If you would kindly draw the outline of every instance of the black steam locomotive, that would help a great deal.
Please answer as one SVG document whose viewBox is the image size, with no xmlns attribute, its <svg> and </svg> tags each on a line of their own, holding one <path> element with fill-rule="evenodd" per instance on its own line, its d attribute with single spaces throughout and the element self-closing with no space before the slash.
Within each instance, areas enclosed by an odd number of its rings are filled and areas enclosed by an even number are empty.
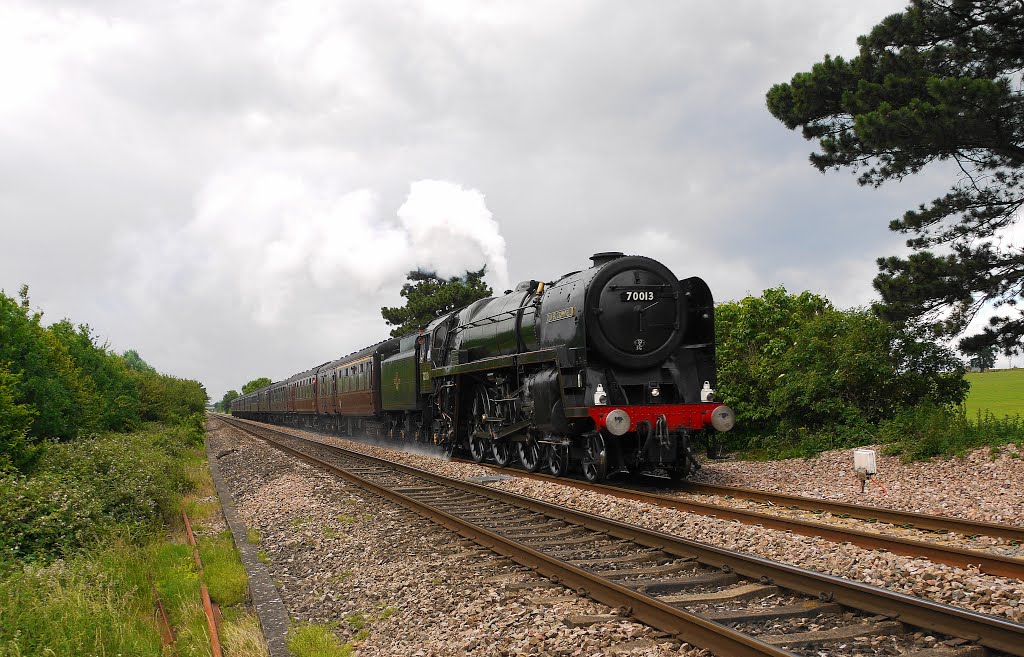
<svg viewBox="0 0 1024 657">
<path fill-rule="evenodd" d="M 716 378 L 713 301 L 709 288 L 700 277 L 678 280 L 668 268 L 653 259 L 616 253 L 596 253 L 591 268 L 567 274 L 551 284 L 527 280 L 503 296 L 485 299 L 436 319 L 416 333 L 385 341 L 235 399 L 231 412 L 240 417 L 331 431 L 344 435 L 365 434 L 389 440 L 427 442 L 463 452 L 480 462 L 490 457 L 502 467 L 516 460 L 529 472 L 544 468 L 556 476 L 578 468 L 589 481 L 600 481 L 613 472 L 661 471 L 674 478 L 683 478 L 699 466 L 693 451 L 700 431 L 732 429 L 733 410 L 714 401 Z"/>
</svg>

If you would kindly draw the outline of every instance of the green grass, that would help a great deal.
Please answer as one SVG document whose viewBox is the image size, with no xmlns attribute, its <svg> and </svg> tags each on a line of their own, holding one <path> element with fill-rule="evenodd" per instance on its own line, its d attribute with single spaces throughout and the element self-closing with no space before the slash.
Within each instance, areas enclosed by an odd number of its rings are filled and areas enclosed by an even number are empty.
<svg viewBox="0 0 1024 657">
<path fill-rule="evenodd" d="M 212 600 L 222 606 L 228 606 L 240 604 L 245 601 L 247 586 L 247 576 L 234 545 L 230 530 L 227 530 L 214 537 L 199 537 L 198 543 L 200 554 L 204 569 L 203 578 L 207 586 Z"/>
<path fill-rule="evenodd" d="M 154 599 L 150 581 L 159 592 L 177 634 L 174 653 L 180 656 L 206 657 L 210 652 L 206 623 L 199 596 L 199 582 L 188 546 L 154 540 L 143 545 L 117 540 L 107 545 L 84 551 L 72 558 L 43 567 L 14 572 L 2 581 L 0 597 L 0 655 L 11 657 L 34 655 L 62 656 L 93 655 L 162 655 L 159 630 L 153 621 Z"/>
<path fill-rule="evenodd" d="M 314 624 L 303 624 L 291 630 L 288 635 L 287 642 L 289 650 L 295 657 L 351 657 L 354 648 L 349 644 L 343 644 L 327 626 Z"/>
<path fill-rule="evenodd" d="M 1014 369 L 983 372 L 968 372 L 965 377 L 972 386 L 965 402 L 968 416 L 973 417 L 979 412 L 987 411 L 998 418 L 1019 415 L 1024 416 L 1024 369 Z"/>
<path fill-rule="evenodd" d="M 182 440 L 179 429 L 152 426 L 134 434 L 113 434 L 57 446 L 42 459 L 42 470 L 25 479 L 1 479 L 0 493 L 14 492 L 14 497 L 0 499 L 0 539 L 33 540 L 32 551 L 3 550 L 0 557 L 0 657 L 140 656 L 209 657 L 211 650 L 200 594 L 200 582 L 180 517 L 182 507 L 200 521 L 219 511 L 202 447 Z M 246 593 L 246 578 L 229 532 L 199 539 L 205 579 L 213 599 L 221 604 L 225 621 L 221 633 L 230 657 L 265 657 L 266 651 L 256 618 L 240 605 Z M 177 638 L 172 648 L 163 648 L 155 614 L 155 587 L 168 613 Z M 87 513 L 79 513 L 88 500 L 68 494 L 85 486 L 96 495 Z M 102 531 L 78 532 L 84 520 L 88 528 L 103 520 Z"/>
<path fill-rule="evenodd" d="M 118 544 L 90 557 L 72 559 L 46 567 L 14 572 L 0 581 L 0 656 L 9 657 L 49 654 L 57 656 L 87 654 L 160 655 L 160 636 L 150 621 L 152 602 L 145 576 L 139 577 L 143 564 L 137 551 L 129 546 Z"/>
</svg>

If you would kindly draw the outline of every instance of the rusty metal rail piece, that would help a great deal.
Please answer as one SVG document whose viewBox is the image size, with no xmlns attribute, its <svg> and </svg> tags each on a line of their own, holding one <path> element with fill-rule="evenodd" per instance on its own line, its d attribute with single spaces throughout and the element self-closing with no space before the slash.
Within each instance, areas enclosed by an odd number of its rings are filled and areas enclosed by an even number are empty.
<svg viewBox="0 0 1024 657">
<path fill-rule="evenodd" d="M 413 510 L 425 509 L 416 500 L 368 481 L 253 431 L 256 428 L 366 462 L 380 464 L 440 485 L 462 490 L 665 552 L 676 557 L 691 557 L 704 564 L 758 581 L 773 583 L 778 586 L 875 615 L 885 616 L 916 627 L 978 643 L 989 648 L 1024 657 L 1024 626 L 1004 619 L 938 603 L 877 587 L 828 575 L 617 521 L 462 480 L 453 479 L 411 466 L 367 455 L 263 426 L 245 425 L 233 419 L 226 422 L 251 433 L 311 464 L 327 469 L 362 486 L 365 480 L 370 489 Z M 427 516 L 464 535 L 498 552 L 505 548 L 520 556 L 507 555 L 530 568 L 535 559 L 544 566 L 538 572 L 572 586 L 580 576 L 592 584 L 581 584 L 587 594 L 611 606 L 632 606 L 632 615 L 645 623 L 676 635 L 695 645 L 703 645 L 699 641 L 719 639 L 722 627 L 663 604 L 546 555 L 515 544 L 503 537 L 432 508 Z M 721 644 L 705 645 L 709 650 L 736 655 L 777 653 L 749 651 L 761 643 L 739 634 L 743 640 L 726 649 Z M 638 613 L 638 606 L 616 602 L 612 594 L 648 599 L 655 604 Z M 685 630 L 674 630 L 661 625 L 668 609 L 687 626 Z M 594 584 L 595 577 L 604 584 Z"/>
</svg>

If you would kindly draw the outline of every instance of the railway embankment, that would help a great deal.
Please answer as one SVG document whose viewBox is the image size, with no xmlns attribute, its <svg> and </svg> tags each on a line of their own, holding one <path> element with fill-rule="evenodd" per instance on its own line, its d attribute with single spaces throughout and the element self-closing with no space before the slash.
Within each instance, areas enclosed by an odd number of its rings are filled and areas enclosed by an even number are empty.
<svg viewBox="0 0 1024 657">
<path fill-rule="evenodd" d="M 205 585 L 218 615 L 220 640 L 227 655 L 262 657 L 266 652 L 258 623 L 246 604 L 246 576 L 222 518 L 207 466 L 201 425 L 194 423 L 149 425 L 137 432 L 103 434 L 48 446 L 31 474 L 0 473 L 0 655 L 154 655 L 211 655 L 210 633 L 199 590 Z M 203 568 L 200 574 L 185 534 L 182 510 L 191 519 Z"/>
</svg>

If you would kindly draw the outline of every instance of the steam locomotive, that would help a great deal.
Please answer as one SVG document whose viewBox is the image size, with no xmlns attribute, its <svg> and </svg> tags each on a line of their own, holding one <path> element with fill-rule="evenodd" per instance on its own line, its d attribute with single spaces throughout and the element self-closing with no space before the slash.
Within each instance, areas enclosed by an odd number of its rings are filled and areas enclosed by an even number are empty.
<svg viewBox="0 0 1024 657">
<path fill-rule="evenodd" d="M 363 434 L 390 441 L 427 442 L 505 467 L 516 460 L 529 472 L 544 468 L 556 477 L 577 469 L 590 481 L 601 481 L 612 473 L 658 471 L 678 480 L 700 467 L 694 452 L 700 439 L 733 428 L 734 412 L 713 399 L 716 376 L 713 297 L 701 278 L 677 279 L 666 266 L 650 258 L 610 252 L 595 254 L 590 268 L 564 275 L 555 282 L 524 281 L 502 296 L 484 299 L 437 318 L 415 333 L 387 340 L 234 399 L 231 410 L 234 416 L 349 435 Z"/>
</svg>

